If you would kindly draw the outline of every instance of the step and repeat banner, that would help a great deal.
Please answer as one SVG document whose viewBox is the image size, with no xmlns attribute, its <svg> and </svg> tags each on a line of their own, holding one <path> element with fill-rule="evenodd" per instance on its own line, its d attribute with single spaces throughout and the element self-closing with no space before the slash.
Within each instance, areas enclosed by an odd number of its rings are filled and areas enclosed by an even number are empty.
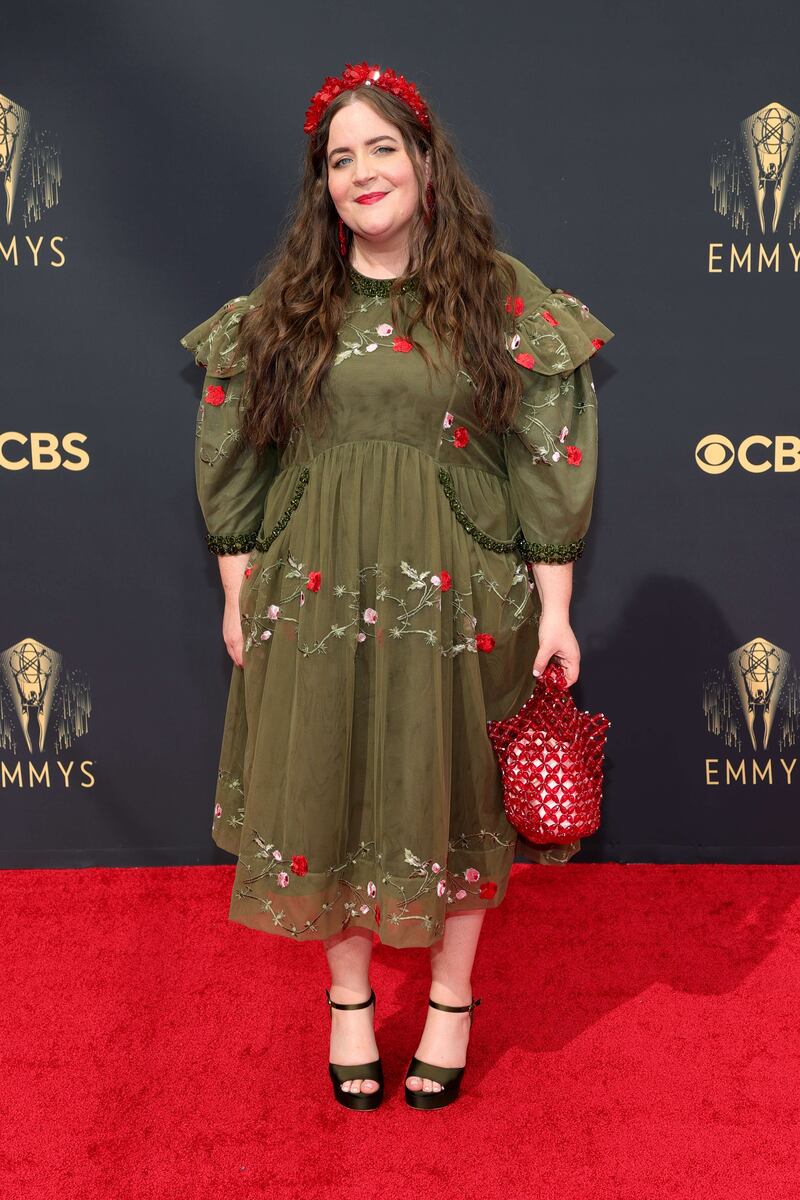
<svg viewBox="0 0 800 1200">
<path fill-rule="evenodd" d="M 572 617 L 583 655 L 576 702 L 611 717 L 602 826 L 577 860 L 797 862 L 800 837 L 798 749 L 798 340 L 800 240 L 800 103 L 793 7 L 779 8 L 781 34 L 736 3 L 721 16 L 685 6 L 610 6 L 605 15 L 587 0 L 539 20 L 531 4 L 404 6 L 403 18 L 354 5 L 184 4 L 98 3 L 33 7 L 6 15 L 0 51 L 0 294 L 3 394 L 0 464 L 4 572 L 0 633 L 0 765 L 4 867 L 229 862 L 209 837 L 220 740 L 231 665 L 221 637 L 222 597 L 217 560 L 206 548 L 194 487 L 195 422 L 202 378 L 178 339 L 228 299 L 253 288 L 259 263 L 285 227 L 299 180 L 305 108 L 324 77 L 365 58 L 405 73 L 438 111 L 470 172 L 491 199 L 500 243 L 550 284 L 577 294 L 617 336 L 593 361 L 601 430 L 599 482 L 586 553 L 576 565 Z"/>
</svg>

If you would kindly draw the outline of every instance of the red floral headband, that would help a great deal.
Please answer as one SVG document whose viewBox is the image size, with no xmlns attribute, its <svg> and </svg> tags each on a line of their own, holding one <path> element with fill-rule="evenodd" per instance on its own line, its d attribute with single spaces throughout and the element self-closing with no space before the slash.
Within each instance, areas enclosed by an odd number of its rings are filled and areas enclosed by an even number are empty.
<svg viewBox="0 0 800 1200">
<path fill-rule="evenodd" d="M 341 77 L 326 77 L 323 86 L 312 98 L 305 116 L 304 131 L 309 134 L 313 133 L 329 104 L 342 92 L 354 89 L 361 85 L 376 86 L 394 95 L 409 106 L 426 129 L 430 130 L 430 120 L 427 109 L 415 85 L 389 68 L 382 71 L 378 66 L 364 63 L 354 66 L 348 63 Z"/>
</svg>

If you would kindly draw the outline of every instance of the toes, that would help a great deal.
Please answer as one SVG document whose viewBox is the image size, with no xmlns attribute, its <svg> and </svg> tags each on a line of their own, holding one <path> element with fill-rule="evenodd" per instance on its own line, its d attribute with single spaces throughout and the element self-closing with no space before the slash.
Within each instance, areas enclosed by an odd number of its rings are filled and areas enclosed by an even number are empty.
<svg viewBox="0 0 800 1200">
<path fill-rule="evenodd" d="M 379 1085 L 377 1081 L 369 1079 L 369 1080 L 362 1081 L 361 1090 L 367 1092 L 373 1092 L 377 1090 Z"/>
<path fill-rule="evenodd" d="M 422 1085 L 421 1077 L 416 1076 L 410 1076 L 407 1081 L 409 1089 L 413 1091 L 417 1091 L 421 1089 Z"/>
</svg>

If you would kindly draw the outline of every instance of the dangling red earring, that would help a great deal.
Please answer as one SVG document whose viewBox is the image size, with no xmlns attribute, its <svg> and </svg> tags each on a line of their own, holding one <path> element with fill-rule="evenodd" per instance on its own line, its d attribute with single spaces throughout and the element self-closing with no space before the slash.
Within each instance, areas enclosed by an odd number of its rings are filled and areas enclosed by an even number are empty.
<svg viewBox="0 0 800 1200">
<path fill-rule="evenodd" d="M 426 225 L 430 225 L 432 220 L 435 209 L 435 193 L 432 183 L 428 180 L 425 193 L 425 206 L 423 212 L 423 217 Z"/>
<path fill-rule="evenodd" d="M 338 234 L 340 251 L 343 258 L 347 256 L 347 249 L 346 228 L 343 220 L 340 215 L 338 222 Z"/>
</svg>

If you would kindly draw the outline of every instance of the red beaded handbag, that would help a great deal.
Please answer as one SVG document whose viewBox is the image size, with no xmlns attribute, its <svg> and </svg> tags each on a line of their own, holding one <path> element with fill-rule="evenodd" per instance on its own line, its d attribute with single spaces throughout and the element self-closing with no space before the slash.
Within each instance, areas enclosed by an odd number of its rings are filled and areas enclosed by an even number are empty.
<svg viewBox="0 0 800 1200">
<path fill-rule="evenodd" d="M 610 721 L 604 714 L 578 710 L 569 691 L 563 667 L 551 661 L 544 670 L 530 698 L 517 713 L 506 719 L 487 722 L 487 731 L 501 769 L 507 820 L 527 839 L 534 843 L 567 843 L 594 833 L 599 828 L 602 785 L 603 750 Z"/>
</svg>

